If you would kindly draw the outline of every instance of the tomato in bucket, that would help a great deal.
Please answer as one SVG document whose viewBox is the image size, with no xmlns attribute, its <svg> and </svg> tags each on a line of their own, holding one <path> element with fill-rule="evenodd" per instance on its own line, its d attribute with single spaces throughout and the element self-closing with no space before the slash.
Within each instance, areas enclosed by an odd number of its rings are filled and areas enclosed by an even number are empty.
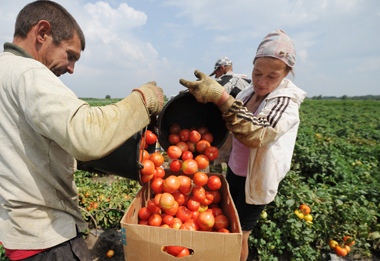
<svg viewBox="0 0 380 261">
<path fill-rule="evenodd" d="M 197 102 L 193 95 L 186 91 L 184 91 L 169 100 L 164 107 L 157 120 L 157 131 L 159 144 L 166 151 L 170 145 L 169 140 L 170 131 L 169 130 L 173 124 L 178 124 L 183 129 L 189 129 L 202 127 L 206 127 L 213 136 L 213 140 L 211 144 L 219 149 L 223 145 L 228 135 L 228 130 L 222 117 L 222 113 L 216 105 L 212 103 L 206 103 L 206 104 Z"/>
</svg>

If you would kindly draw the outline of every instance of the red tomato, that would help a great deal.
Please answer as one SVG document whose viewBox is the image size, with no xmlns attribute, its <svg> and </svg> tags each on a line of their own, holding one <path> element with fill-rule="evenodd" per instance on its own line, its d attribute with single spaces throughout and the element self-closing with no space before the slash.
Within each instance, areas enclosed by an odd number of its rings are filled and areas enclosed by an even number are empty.
<svg viewBox="0 0 380 261">
<path fill-rule="evenodd" d="M 215 221 L 214 228 L 217 230 L 222 229 L 220 228 L 224 228 L 227 229 L 229 225 L 229 221 L 227 217 L 224 215 L 219 215 L 215 217 Z"/>
<path fill-rule="evenodd" d="M 172 194 L 165 192 L 163 192 L 159 200 L 159 204 L 162 209 L 166 210 L 172 208 L 175 204 L 176 201 L 175 200 Z"/>
<path fill-rule="evenodd" d="M 179 134 L 181 130 L 181 128 L 179 124 L 173 123 L 175 124 L 170 125 L 169 129 L 169 133 Z"/>
<path fill-rule="evenodd" d="M 150 186 L 151 188 L 156 194 L 164 192 L 163 191 L 163 181 L 165 181 L 161 178 L 154 178 L 151 183 Z"/>
<path fill-rule="evenodd" d="M 140 225 L 148 225 L 148 220 L 139 220 L 138 223 Z"/>
<path fill-rule="evenodd" d="M 190 142 L 192 141 L 188 141 L 186 142 L 188 146 L 188 150 L 193 153 L 196 152 L 196 147 L 195 149 L 196 143 Z"/>
<path fill-rule="evenodd" d="M 176 218 L 177 217 L 183 222 L 184 222 L 189 219 L 191 218 L 192 214 L 191 210 L 190 210 L 185 206 L 179 206 L 178 210 L 176 214 Z"/>
<path fill-rule="evenodd" d="M 177 176 L 173 175 L 171 175 L 164 179 L 162 187 L 163 187 L 163 191 L 168 193 L 172 193 L 179 189 L 180 185 L 180 181 Z"/>
<path fill-rule="evenodd" d="M 149 199 L 147 203 L 147 207 L 151 212 L 152 213 L 161 213 L 161 211 L 160 207 L 156 205 L 152 199 L 150 199 L 150 201 Z"/>
<path fill-rule="evenodd" d="M 180 191 L 176 191 L 173 193 L 172 194 L 174 198 L 177 202 L 179 205 L 179 206 L 183 205 L 186 201 L 187 199 L 186 195 L 180 192 Z"/>
<path fill-rule="evenodd" d="M 142 183 L 146 183 L 151 180 L 153 179 L 154 175 L 154 174 L 150 175 L 142 175 L 140 176 L 141 180 Z"/>
<path fill-rule="evenodd" d="M 140 171 L 141 174 L 146 175 L 152 175 L 154 174 L 155 166 L 153 162 L 151 160 L 147 159 L 146 160 L 142 160 L 141 163 L 143 167 Z"/>
<path fill-rule="evenodd" d="M 184 248 L 176 257 L 178 258 L 188 256 L 190 255 L 190 250 L 188 248 Z"/>
<path fill-rule="evenodd" d="M 176 159 L 177 160 L 173 160 L 169 165 L 169 169 L 174 172 L 179 172 L 181 168 L 182 164 L 182 162 L 181 161 Z"/>
<path fill-rule="evenodd" d="M 205 211 L 200 213 L 197 219 L 197 222 L 200 228 L 200 230 L 207 231 L 211 231 L 215 223 L 215 219 L 211 212 L 207 211 Z"/>
<path fill-rule="evenodd" d="M 168 147 L 167 152 L 168 157 L 172 159 L 176 159 L 180 158 L 181 154 L 182 154 L 182 150 L 180 149 L 181 148 L 175 145 L 172 145 Z"/>
<path fill-rule="evenodd" d="M 198 171 L 198 166 L 197 162 L 193 159 L 186 159 L 188 160 L 183 161 L 182 166 L 182 171 L 186 174 L 190 175 L 193 174 Z"/>
<path fill-rule="evenodd" d="M 347 249 L 338 245 L 339 246 L 336 246 L 334 250 L 336 255 L 338 256 L 342 256 L 343 257 L 347 255 Z"/>
<path fill-rule="evenodd" d="M 301 204 L 299 207 L 300 211 L 305 215 L 309 214 L 311 213 L 311 209 L 308 205 L 304 204 Z"/>
<path fill-rule="evenodd" d="M 159 167 L 160 166 L 164 163 L 164 159 L 163 155 L 159 152 L 155 152 L 150 155 L 149 159 L 154 163 L 155 167 Z"/>
<path fill-rule="evenodd" d="M 191 220 L 192 218 L 195 222 L 196 221 L 198 217 L 200 212 L 197 210 L 196 211 L 192 211 L 192 215 Z"/>
<path fill-rule="evenodd" d="M 203 186 L 207 184 L 208 178 L 207 174 L 204 172 L 196 172 L 193 177 L 193 181 L 195 185 L 199 186 Z"/>
<path fill-rule="evenodd" d="M 180 138 L 178 134 L 177 134 L 171 133 L 173 134 L 170 134 L 168 138 L 169 144 L 173 145 L 177 144 L 180 140 Z"/>
<path fill-rule="evenodd" d="M 180 185 L 179 190 L 181 193 L 188 194 L 190 193 L 192 186 L 192 179 L 191 181 L 190 177 L 183 175 L 179 175 L 178 178 L 180 181 Z"/>
<path fill-rule="evenodd" d="M 192 191 L 193 196 L 194 200 L 198 201 L 199 202 L 203 202 L 205 200 L 206 196 L 206 192 L 204 188 L 200 186 L 195 186 Z"/>
<path fill-rule="evenodd" d="M 189 141 L 193 142 L 194 143 L 198 143 L 196 142 L 200 141 L 201 137 L 201 134 L 196 130 L 192 130 L 191 132 L 190 130 L 189 137 Z"/>
<path fill-rule="evenodd" d="M 201 204 L 209 206 L 207 205 L 210 205 L 213 201 L 214 197 L 213 194 L 208 191 L 205 191 L 205 199 L 199 203 L 201 203 Z"/>
<path fill-rule="evenodd" d="M 214 146 L 209 146 L 211 147 L 206 148 L 204 152 L 204 155 L 208 157 L 207 158 L 211 161 L 215 160 L 218 156 L 219 152 L 218 148 Z"/>
<path fill-rule="evenodd" d="M 217 232 L 224 233 L 230 233 L 230 231 L 228 229 L 222 228 L 218 230 L 217 231 Z"/>
<path fill-rule="evenodd" d="M 200 206 L 200 202 L 197 201 L 193 198 L 189 198 L 186 205 L 187 205 L 188 209 L 190 209 L 192 211 L 196 211 L 198 210 Z"/>
<path fill-rule="evenodd" d="M 196 151 L 199 153 L 203 154 L 205 152 L 206 148 L 210 147 L 211 145 L 209 141 L 205 140 L 200 140 L 200 141 L 196 143 Z"/>
<path fill-rule="evenodd" d="M 182 160 L 193 159 L 193 153 L 191 151 L 187 150 L 188 151 L 184 151 L 182 154 L 181 158 Z"/>
<path fill-rule="evenodd" d="M 175 217 L 173 221 L 173 223 L 171 227 L 174 229 L 179 229 L 182 224 L 182 222 L 179 218 Z"/>
<path fill-rule="evenodd" d="M 223 214 L 223 210 L 221 208 L 217 207 L 211 207 L 211 210 L 214 216 L 215 217 Z"/>
<path fill-rule="evenodd" d="M 209 192 L 212 193 L 214 195 L 214 199 L 212 203 L 213 204 L 219 204 L 217 203 L 221 202 L 222 197 L 220 192 L 218 191 L 220 190 L 213 190 Z"/>
<path fill-rule="evenodd" d="M 194 219 L 190 218 L 191 219 L 188 219 L 184 222 L 180 228 L 181 229 L 189 230 L 194 231 L 195 231 L 199 230 L 199 226 L 198 225 Z"/>
<path fill-rule="evenodd" d="M 139 210 L 138 215 L 141 220 L 148 220 L 152 213 L 151 212 L 147 207 L 143 207 Z"/>
<path fill-rule="evenodd" d="M 176 215 L 177 211 L 178 211 L 179 205 L 177 201 L 175 201 L 174 206 L 172 208 L 166 209 L 164 210 L 166 214 L 172 215 L 172 216 Z"/>
<path fill-rule="evenodd" d="M 201 137 L 202 140 L 207 140 L 210 144 L 212 143 L 214 139 L 213 135 L 209 132 L 204 133 Z"/>
<path fill-rule="evenodd" d="M 207 185 L 208 186 L 210 190 L 218 190 L 222 185 L 220 178 L 218 176 L 212 175 L 214 176 L 210 176 L 208 180 Z"/>
<path fill-rule="evenodd" d="M 160 226 L 162 222 L 162 218 L 160 214 L 155 213 L 151 215 L 148 220 L 148 224 L 151 226 Z"/>
<path fill-rule="evenodd" d="M 206 133 L 209 132 L 208 128 L 204 126 L 200 127 L 196 130 L 202 135 Z"/>
<path fill-rule="evenodd" d="M 188 147 L 187 143 L 183 141 L 179 141 L 176 145 L 177 146 L 180 148 L 182 153 L 186 151 L 188 151 Z"/>
<path fill-rule="evenodd" d="M 209 165 L 209 160 L 205 155 L 201 154 L 195 157 L 195 160 L 198 164 L 198 168 L 201 169 L 206 169 Z"/>
<path fill-rule="evenodd" d="M 173 215 L 165 214 L 167 213 L 163 214 L 162 219 L 162 223 L 166 224 L 170 226 L 174 223 L 174 217 Z"/>
<path fill-rule="evenodd" d="M 161 165 L 160 167 L 156 167 L 155 170 L 154 178 L 163 178 L 165 175 L 165 171 Z"/>
<path fill-rule="evenodd" d="M 150 155 L 148 151 L 143 149 L 144 150 L 140 150 L 140 161 L 144 160 L 145 159 L 149 159 Z"/>
<path fill-rule="evenodd" d="M 179 246 L 166 246 L 166 247 L 165 251 L 171 255 L 172 255 L 176 257 L 178 256 L 185 247 Z"/>
<path fill-rule="evenodd" d="M 189 140 L 189 136 L 190 130 L 188 129 L 182 129 L 179 134 L 181 141 L 187 142 Z"/>
<path fill-rule="evenodd" d="M 157 142 L 157 138 L 156 134 L 149 130 L 146 130 L 143 136 L 145 137 L 145 140 L 148 145 L 151 145 L 156 143 Z"/>
</svg>

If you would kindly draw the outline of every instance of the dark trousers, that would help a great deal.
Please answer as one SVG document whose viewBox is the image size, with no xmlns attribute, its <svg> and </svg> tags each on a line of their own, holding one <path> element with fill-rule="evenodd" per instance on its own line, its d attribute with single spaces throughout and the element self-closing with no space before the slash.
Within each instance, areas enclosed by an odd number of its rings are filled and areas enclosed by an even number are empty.
<svg viewBox="0 0 380 261">
<path fill-rule="evenodd" d="M 91 255 L 82 234 L 78 233 L 76 237 L 70 240 L 48 249 L 38 254 L 23 260 L 28 261 L 92 261 Z"/>
</svg>

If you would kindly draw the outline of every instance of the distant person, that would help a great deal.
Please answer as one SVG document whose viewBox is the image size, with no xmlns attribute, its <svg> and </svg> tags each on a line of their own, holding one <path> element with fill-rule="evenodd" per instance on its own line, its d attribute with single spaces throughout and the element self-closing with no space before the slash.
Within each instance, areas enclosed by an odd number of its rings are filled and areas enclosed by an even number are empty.
<svg viewBox="0 0 380 261">
<path fill-rule="evenodd" d="M 51 1 L 35 1 L 25 6 L 19 13 L 16 20 L 13 42 L 4 44 L 4 51 L 0 55 L 0 138 L 1 142 L 0 159 L 0 241 L 5 249 L 6 255 L 10 260 L 49 261 L 92 261 L 91 256 L 81 232 L 87 229 L 87 223 L 83 220 L 78 204 L 78 191 L 74 182 L 77 160 L 88 161 L 102 158 L 120 146 L 137 132 L 149 124 L 152 115 L 159 114 L 163 106 L 163 90 L 152 81 L 134 90 L 125 98 L 114 104 L 98 107 L 92 106 L 77 97 L 58 77 L 66 73 L 73 74 L 75 65 L 85 47 L 85 38 L 80 27 L 70 13 L 60 5 Z"/>
<path fill-rule="evenodd" d="M 243 232 L 242 247 L 240 261 L 246 261 L 249 253 L 249 237 L 266 205 L 274 200 L 278 192 L 278 187 L 290 168 L 299 125 L 299 109 L 301 104 L 306 96 L 305 92 L 297 87 L 287 76 L 292 73 L 296 60 L 296 54 L 294 44 L 290 37 L 281 30 L 277 30 L 268 34 L 259 45 L 253 60 L 252 85 L 239 93 L 235 100 L 221 85 L 203 73 L 196 70 L 194 75 L 199 79 L 195 81 L 188 81 L 181 78 L 180 83 L 189 89 L 198 102 L 212 102 L 218 106 L 222 113 L 223 118 L 229 131 L 233 134 L 231 155 L 228 162 L 227 179 L 232 197 L 236 207 Z"/>
<path fill-rule="evenodd" d="M 217 60 L 214 66 L 214 71 L 209 75 L 211 76 L 215 75 L 216 81 L 223 86 L 230 95 L 234 97 L 241 91 L 246 88 L 250 84 L 251 80 L 247 79 L 246 76 L 239 74 L 235 74 L 233 71 L 233 65 L 231 60 L 227 57 L 222 57 Z"/>
</svg>

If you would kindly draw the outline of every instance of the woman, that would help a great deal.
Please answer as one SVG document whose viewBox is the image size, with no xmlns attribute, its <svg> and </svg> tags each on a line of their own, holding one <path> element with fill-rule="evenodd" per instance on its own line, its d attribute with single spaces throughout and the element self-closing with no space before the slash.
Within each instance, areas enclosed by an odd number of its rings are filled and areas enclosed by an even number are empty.
<svg viewBox="0 0 380 261">
<path fill-rule="evenodd" d="M 235 99 L 227 94 L 220 85 L 204 74 L 198 71 L 194 73 L 200 80 L 192 82 L 181 79 L 180 83 L 189 89 L 189 90 L 199 102 L 212 102 L 219 106 L 227 127 L 233 135 L 231 153 L 228 163 L 227 178 L 232 196 L 238 212 L 243 233 L 242 250 L 240 260 L 244 261 L 248 258 L 249 249 L 248 240 L 251 232 L 256 224 L 260 214 L 267 204 L 273 201 L 277 193 L 279 184 L 289 170 L 299 124 L 299 108 L 306 95 L 306 93 L 294 85 L 287 77 L 292 71 L 295 64 L 295 51 L 293 41 L 281 30 L 276 30 L 266 36 L 260 44 L 253 61 L 252 85 L 243 90 Z"/>
</svg>

